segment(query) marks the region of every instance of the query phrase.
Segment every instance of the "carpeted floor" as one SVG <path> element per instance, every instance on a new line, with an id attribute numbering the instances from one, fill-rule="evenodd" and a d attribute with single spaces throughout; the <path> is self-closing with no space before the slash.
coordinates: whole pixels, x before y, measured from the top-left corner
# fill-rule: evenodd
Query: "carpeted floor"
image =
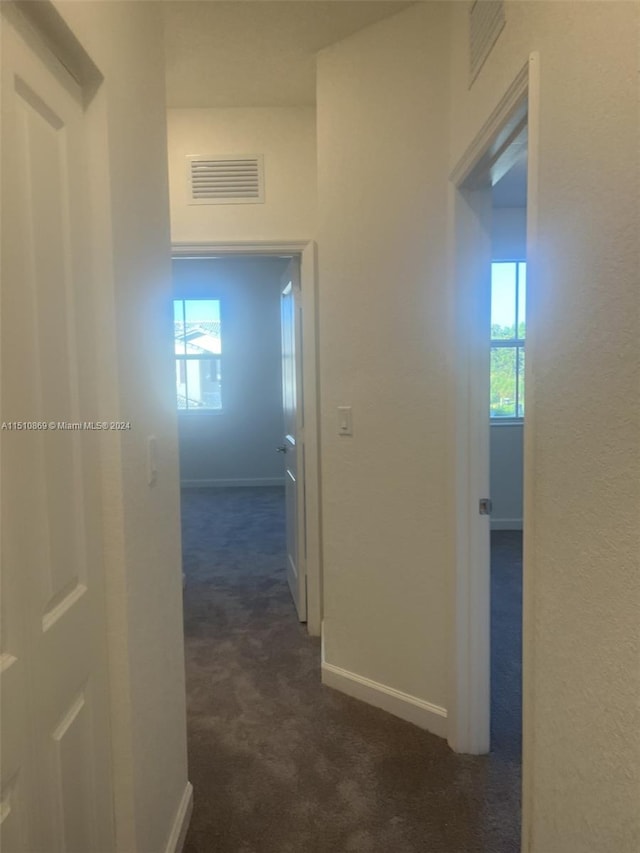
<path id="1" fill-rule="evenodd" d="M 522 680 L 522 531 L 493 531 L 491 537 L 491 748 L 496 755 L 520 764 L 521 760 L 522 716 L 521 688 Z"/>
<path id="2" fill-rule="evenodd" d="M 186 576 L 185 617 L 190 778 L 194 786 L 194 811 L 184 853 L 481 853 L 515 853 L 519 848 L 519 707 L 516 690 L 519 619 L 509 613 L 519 606 L 519 534 L 495 534 L 494 587 L 496 614 L 494 640 L 495 752 L 485 757 L 456 756 L 444 741 L 390 715 L 320 685 L 320 646 L 297 621 L 284 574 L 284 493 L 278 488 L 255 489 L 185 490 L 183 494 L 183 545 Z"/>

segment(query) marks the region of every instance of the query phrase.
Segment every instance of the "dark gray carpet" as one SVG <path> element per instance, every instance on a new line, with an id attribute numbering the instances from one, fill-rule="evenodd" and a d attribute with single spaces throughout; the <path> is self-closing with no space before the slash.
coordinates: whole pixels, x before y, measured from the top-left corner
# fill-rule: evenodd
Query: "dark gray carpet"
<path id="1" fill-rule="evenodd" d="M 519 848 L 519 728 L 509 710 L 515 669 L 506 663 L 494 669 L 500 701 L 496 721 L 507 728 L 507 736 L 495 733 L 498 750 L 487 757 L 455 756 L 442 740 L 396 718 L 321 686 L 319 668 L 320 646 L 297 621 L 285 579 L 283 492 L 278 488 L 189 490 L 183 491 L 183 538 L 186 575 L 185 617 L 190 778 L 194 786 L 194 811 L 184 853 L 481 853 L 515 853 Z M 507 553 L 516 556 L 517 540 L 507 533 Z M 514 653 L 514 637 L 506 637 L 502 648 Z M 507 584 L 509 597 L 517 597 L 517 580 Z M 499 621 L 509 622 L 506 598 Z"/>
<path id="2" fill-rule="evenodd" d="M 492 570 L 491 575 L 491 746 L 493 751 L 503 758 L 519 763 L 521 759 L 522 713 L 521 691 L 522 677 L 522 533 L 515 531 L 494 531 L 491 535 Z"/>

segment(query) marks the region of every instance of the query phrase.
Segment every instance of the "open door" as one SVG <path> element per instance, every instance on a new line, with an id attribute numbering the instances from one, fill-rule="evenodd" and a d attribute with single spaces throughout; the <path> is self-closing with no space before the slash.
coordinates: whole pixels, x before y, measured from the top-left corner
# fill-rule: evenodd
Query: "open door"
<path id="1" fill-rule="evenodd" d="M 479 133 L 451 173 L 451 198 L 455 229 L 455 244 L 452 258 L 456 299 L 456 480 L 456 559 L 453 592 L 452 672 L 448 742 L 455 752 L 481 754 L 490 750 L 490 608 L 491 604 L 489 467 L 490 449 L 489 422 L 491 335 L 491 259 L 492 188 L 522 156 L 523 147 L 528 150 L 527 187 L 527 262 L 536 239 L 532 228 L 537 166 L 539 57 L 533 52 Z M 524 489 L 526 506 L 527 472 L 531 470 L 532 431 L 530 418 L 525 443 Z M 526 360 L 526 386 L 531 389 L 531 359 Z M 526 744 L 527 707 L 525 690 L 524 719 Z M 528 598 L 525 570 L 524 608 Z M 527 650 L 526 629 L 524 633 L 525 662 Z M 523 767 L 527 764 L 525 747 Z"/>
<path id="2" fill-rule="evenodd" d="M 282 347 L 283 419 L 283 442 L 277 450 L 283 454 L 285 475 L 287 577 L 298 615 L 299 621 L 307 621 L 307 594 L 305 552 L 304 498 L 305 493 L 304 474 L 304 429 L 303 418 L 301 342 L 302 318 L 299 265 L 298 259 L 291 259 L 282 280 L 281 315 Z"/>

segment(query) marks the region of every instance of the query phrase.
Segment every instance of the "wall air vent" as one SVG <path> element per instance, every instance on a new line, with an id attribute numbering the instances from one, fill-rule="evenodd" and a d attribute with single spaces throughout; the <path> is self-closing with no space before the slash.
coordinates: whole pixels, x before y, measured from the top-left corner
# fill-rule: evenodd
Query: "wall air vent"
<path id="1" fill-rule="evenodd" d="M 264 155 L 220 156 L 187 156 L 189 204 L 213 204 L 264 203 Z"/>
<path id="2" fill-rule="evenodd" d="M 474 82 L 505 24 L 505 17 L 504 0 L 473 0 L 469 12 L 469 27 L 470 39 L 469 46 L 470 68 L 469 88 Z"/>

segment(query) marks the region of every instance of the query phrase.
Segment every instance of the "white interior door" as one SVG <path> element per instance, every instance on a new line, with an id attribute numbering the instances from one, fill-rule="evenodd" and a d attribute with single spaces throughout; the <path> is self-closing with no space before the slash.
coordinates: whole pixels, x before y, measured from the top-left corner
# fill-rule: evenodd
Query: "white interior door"
<path id="1" fill-rule="evenodd" d="M 460 342 L 456 354 L 456 568 L 454 581 L 453 694 L 449 716 L 449 743 L 456 752 L 484 754 L 490 749 L 490 516 L 481 509 L 481 501 L 490 497 L 489 432 L 490 367 L 491 189 L 488 183 L 485 187 L 475 190 L 459 189 L 455 198 L 456 244 L 456 340 Z"/>
<path id="2" fill-rule="evenodd" d="M 455 242 L 453 270 L 456 294 L 456 393 L 455 426 L 456 562 L 453 585 L 452 677 L 448 721 L 448 742 L 455 752 L 479 754 L 489 752 L 491 715 L 490 672 L 491 577 L 490 568 L 490 518 L 483 507 L 484 499 L 489 498 L 490 474 L 490 449 L 489 420 L 490 376 L 492 186 L 521 155 L 523 142 L 529 148 L 528 195 L 530 201 L 532 163 L 537 162 L 530 146 L 531 135 L 529 90 L 538 91 L 538 62 L 536 54 L 531 54 L 528 62 L 508 89 L 503 99 L 466 150 L 451 174 Z M 528 253 L 530 249 L 531 220 L 528 206 Z M 527 358 L 527 372 L 532 368 Z M 534 119 L 534 140 L 537 126 Z"/>
<path id="3" fill-rule="evenodd" d="M 282 357 L 283 403 L 283 443 L 278 449 L 283 453 L 285 473 L 286 528 L 287 550 L 287 577 L 300 622 L 307 620 L 307 591 L 305 566 L 304 481 L 304 436 L 302 382 L 302 348 L 301 344 L 302 322 L 299 265 L 298 260 L 291 260 L 282 281 L 283 287 L 281 303 Z"/>
<path id="4" fill-rule="evenodd" d="M 91 274 L 85 142 L 86 123 L 81 89 L 59 62 L 29 34 L 29 45 L 7 19 L 2 19 L 2 265 L 1 324 L 2 386 L 1 390 L 2 644 L 0 651 L 1 739 L 0 849 L 8 852 L 105 853 L 114 849 L 108 705 L 109 700 L 97 458 L 99 433 L 50 428 L 49 423 L 89 421 L 85 399 L 93 394 L 92 377 L 79 371 L 79 362 L 92 363 L 83 342 L 95 336 L 97 318 L 90 313 Z"/>

